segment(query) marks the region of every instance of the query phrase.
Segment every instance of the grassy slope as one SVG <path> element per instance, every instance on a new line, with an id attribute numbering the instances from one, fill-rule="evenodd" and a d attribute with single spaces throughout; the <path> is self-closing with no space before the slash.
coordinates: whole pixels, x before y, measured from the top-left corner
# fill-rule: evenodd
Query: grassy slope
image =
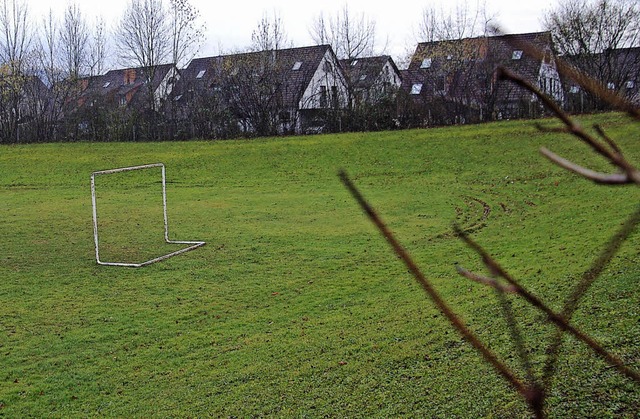
<path id="1" fill-rule="evenodd" d="M 135 415 L 292 416 L 524 416 L 527 408 L 492 370 L 447 325 L 344 190 L 335 173 L 345 167 L 439 289 L 478 334 L 517 369 L 498 305 L 491 291 L 456 277 L 454 263 L 482 272 L 478 259 L 450 234 L 452 221 L 476 229 L 472 236 L 492 252 L 524 284 L 559 310 L 563 297 L 639 199 L 636 188 L 599 188 L 549 165 L 535 151 L 542 145 L 597 168 L 609 168 L 569 137 L 539 133 L 527 122 L 507 122 L 480 126 L 370 134 L 353 134 L 245 141 L 138 144 L 60 144 L 0 147 L 0 416 Z M 93 170 L 156 162 L 166 163 L 173 238 L 207 240 L 205 248 L 141 269 L 98 267 L 93 258 L 89 175 Z M 633 237 L 585 300 L 575 322 L 638 369 L 640 353 L 640 295 L 637 291 L 637 237 Z M 640 409 L 640 388 L 616 374 L 570 338 L 560 365 L 562 377 L 551 396 L 549 410 L 556 417 L 632 415 Z M 516 302 L 529 347 L 538 367 L 544 359 L 545 344 L 552 330 L 534 311 Z M 637 162 L 640 158 L 637 132 L 618 114 L 590 118 L 603 124 Z M 492 209 L 485 221 L 482 202 Z"/>

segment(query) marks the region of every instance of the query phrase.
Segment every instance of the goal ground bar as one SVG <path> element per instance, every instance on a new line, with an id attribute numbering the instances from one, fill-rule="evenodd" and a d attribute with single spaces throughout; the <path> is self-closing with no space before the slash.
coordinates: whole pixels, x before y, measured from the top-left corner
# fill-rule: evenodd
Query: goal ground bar
<path id="1" fill-rule="evenodd" d="M 127 167 L 92 172 L 91 179 L 92 206 L 93 212 L 93 225 L 96 260 L 99 265 L 113 266 L 132 267 L 136 268 L 146 266 L 192 250 L 202 246 L 207 242 L 199 241 L 192 241 L 170 240 L 169 235 L 166 193 L 166 175 L 165 166 L 162 162 L 144 165 Z M 115 262 L 105 262 L 100 260 L 99 249 L 98 222 L 97 202 L 96 198 L 95 177 L 99 175 L 103 175 L 150 168 L 160 167 L 162 176 L 163 215 L 164 217 L 164 239 L 166 243 L 173 244 L 185 244 L 189 246 L 180 250 L 139 263 Z"/>

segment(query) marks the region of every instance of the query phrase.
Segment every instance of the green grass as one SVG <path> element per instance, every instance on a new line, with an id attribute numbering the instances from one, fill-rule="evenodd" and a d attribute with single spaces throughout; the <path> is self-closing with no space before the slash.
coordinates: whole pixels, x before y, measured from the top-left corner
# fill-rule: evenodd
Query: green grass
<path id="1" fill-rule="evenodd" d="M 527 408 L 517 395 L 444 320 L 357 206 L 336 175 L 344 167 L 439 290 L 477 334 L 513 367 L 520 372 L 498 303 L 492 291 L 457 277 L 454 264 L 484 273 L 480 260 L 450 233 L 452 222 L 461 224 L 521 282 L 557 310 L 604 244 L 639 202 L 637 187 L 599 187 L 555 167 L 538 155 L 540 145 L 601 171 L 611 168 L 570 137 L 537 132 L 528 121 L 437 129 L 220 142 L 31 145 L 0 147 L 0 417 L 136 416 L 292 417 L 527 417 Z M 136 269 L 97 266 L 94 257 L 89 180 L 92 171 L 162 161 L 167 167 L 170 228 L 173 239 L 208 241 L 205 247 L 148 267 Z M 584 300 L 574 322 L 635 368 L 640 370 L 640 296 L 638 289 L 638 237 L 634 234 Z M 553 417 L 633 417 L 640 409 L 640 387 L 615 373 L 581 344 L 567 338 L 554 391 L 549 395 L 548 412 Z M 106 177 L 98 184 L 102 199 L 101 227 L 109 257 L 140 260 L 163 251 L 157 215 L 137 215 L 133 210 L 158 211 L 141 196 L 158 192 L 157 180 L 113 182 L 110 192 Z M 536 311 L 516 300 L 515 305 L 535 367 L 544 365 L 546 345 L 554 330 Z M 640 161 L 638 129 L 618 113 L 587 118 L 585 124 L 600 122 L 635 162 Z"/>

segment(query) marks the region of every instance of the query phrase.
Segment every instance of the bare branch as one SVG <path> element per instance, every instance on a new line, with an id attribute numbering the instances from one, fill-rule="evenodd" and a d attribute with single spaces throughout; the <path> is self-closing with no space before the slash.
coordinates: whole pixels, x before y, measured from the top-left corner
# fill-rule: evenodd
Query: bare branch
<path id="1" fill-rule="evenodd" d="M 540 153 L 557 165 L 565 169 L 592 181 L 599 184 L 616 185 L 621 185 L 630 184 L 634 182 L 625 173 L 607 174 L 598 172 L 585 168 L 559 156 L 544 147 L 540 149 Z"/>
<path id="2" fill-rule="evenodd" d="M 593 263 L 589 270 L 584 273 L 581 280 L 570 297 L 566 300 L 561 316 L 569 322 L 577 307 L 579 302 L 590 287 L 600 275 L 623 244 L 635 230 L 640 221 L 640 206 L 634 213 L 629 217 L 620 229 L 611 239 L 599 256 Z M 560 347 L 562 344 L 562 332 L 557 333 L 548 349 L 549 357 L 545 367 L 544 380 L 547 385 L 554 374 Z"/>
<path id="3" fill-rule="evenodd" d="M 503 293 L 515 293 L 517 292 L 516 288 L 510 285 L 505 285 L 501 284 L 493 278 L 482 276 L 467 270 L 460 266 L 456 266 L 457 272 L 462 276 L 473 281 L 493 288 Z"/>
<path id="4" fill-rule="evenodd" d="M 611 365 L 613 366 L 621 373 L 635 381 L 640 383 L 640 374 L 627 367 L 621 359 L 606 350 L 592 338 L 569 323 L 563 316 L 552 311 L 543 301 L 526 290 L 514 279 L 481 247 L 476 243 L 463 231 L 456 226 L 456 233 L 466 244 L 480 255 L 487 269 L 493 274 L 501 277 L 516 288 L 518 295 L 522 297 L 533 306 L 546 314 L 547 318 L 565 332 L 571 333 L 576 338 L 584 343 Z"/>
<path id="5" fill-rule="evenodd" d="M 408 253 L 396 239 L 393 234 L 349 178 L 345 172 L 341 171 L 339 175 L 343 183 L 363 210 L 394 250 L 397 256 L 401 258 L 418 283 L 454 327 L 481 353 L 485 360 L 493 366 L 532 406 L 544 397 L 536 388 L 529 387 L 522 383 L 508 367 L 498 359 L 496 355 L 488 348 L 473 334 L 444 301 L 415 263 Z"/>
<path id="6" fill-rule="evenodd" d="M 542 93 L 539 89 L 526 80 L 507 69 L 500 67 L 498 70 L 498 77 L 502 79 L 511 81 L 536 95 L 567 127 L 570 133 L 580 139 L 588 145 L 596 152 L 609 160 L 614 165 L 622 169 L 633 183 L 640 184 L 640 172 L 625 159 L 620 153 L 611 150 L 591 136 L 550 98 Z"/>

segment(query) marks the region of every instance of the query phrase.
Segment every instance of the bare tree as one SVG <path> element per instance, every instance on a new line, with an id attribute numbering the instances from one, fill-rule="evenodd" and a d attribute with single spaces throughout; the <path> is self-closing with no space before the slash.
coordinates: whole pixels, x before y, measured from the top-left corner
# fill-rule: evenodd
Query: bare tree
<path id="1" fill-rule="evenodd" d="M 180 66 L 184 65 L 196 55 L 204 40 L 205 25 L 199 23 L 200 17 L 200 12 L 191 5 L 188 0 L 169 0 L 169 11 L 172 43 L 171 52 L 172 62 Z"/>
<path id="2" fill-rule="evenodd" d="M 94 76 L 102 74 L 105 68 L 105 64 L 107 57 L 107 31 L 105 22 L 102 17 L 98 17 L 95 22 L 95 25 L 91 34 L 90 39 L 88 57 L 88 68 L 89 76 Z"/>
<path id="3" fill-rule="evenodd" d="M 494 16 L 488 13 L 485 1 L 477 1 L 474 7 L 466 1 L 462 3 L 458 3 L 453 7 L 449 9 L 442 7 L 431 6 L 423 9 L 421 19 L 418 24 L 417 35 L 420 42 L 431 42 L 447 40 L 455 40 L 472 37 L 482 36 L 486 36 L 489 31 L 489 27 Z"/>
<path id="4" fill-rule="evenodd" d="M 89 39 L 89 31 L 80 9 L 76 4 L 70 4 L 65 11 L 60 31 L 60 46 L 63 57 L 64 67 L 68 76 L 72 80 L 77 80 L 84 72 L 87 66 L 88 60 L 87 47 Z"/>
<path id="5" fill-rule="evenodd" d="M 640 4 L 635 0 L 567 0 L 562 2 L 544 17 L 544 27 L 551 32 L 558 52 L 577 69 L 595 79 L 610 89 L 625 92 L 625 82 L 635 79 L 635 73 L 640 61 L 640 55 L 630 47 L 640 47 Z M 601 109 L 604 105 L 604 101 L 593 93 L 588 94 L 590 105 Z M 586 91 L 574 92 L 582 95 Z"/>
<path id="6" fill-rule="evenodd" d="M 131 0 L 126 8 L 116 29 L 115 40 L 121 64 L 126 66 L 147 68 L 151 69 L 165 62 L 171 55 L 171 32 L 167 12 L 161 0 Z"/>
<path id="7" fill-rule="evenodd" d="M 352 59 L 360 57 L 373 55 L 376 47 L 376 24 L 375 20 L 369 18 L 363 13 L 358 16 L 354 16 L 346 4 L 345 4 L 342 10 L 335 15 L 335 17 L 327 19 L 321 13 L 314 21 L 309 29 L 312 39 L 319 44 L 330 44 L 339 59 Z"/>
<path id="8" fill-rule="evenodd" d="M 274 11 L 271 17 L 265 12 L 258 23 L 257 27 L 252 33 L 252 42 L 251 51 L 269 51 L 282 49 L 285 45 L 290 44 L 284 26 L 283 22 L 279 14 Z"/>
<path id="9" fill-rule="evenodd" d="M 32 44 L 34 36 L 29 18 L 27 4 L 15 0 L 3 0 L 0 6 L 0 142 L 20 142 L 19 126 L 23 121 L 23 93 L 30 77 L 29 73 L 34 73 Z"/>

